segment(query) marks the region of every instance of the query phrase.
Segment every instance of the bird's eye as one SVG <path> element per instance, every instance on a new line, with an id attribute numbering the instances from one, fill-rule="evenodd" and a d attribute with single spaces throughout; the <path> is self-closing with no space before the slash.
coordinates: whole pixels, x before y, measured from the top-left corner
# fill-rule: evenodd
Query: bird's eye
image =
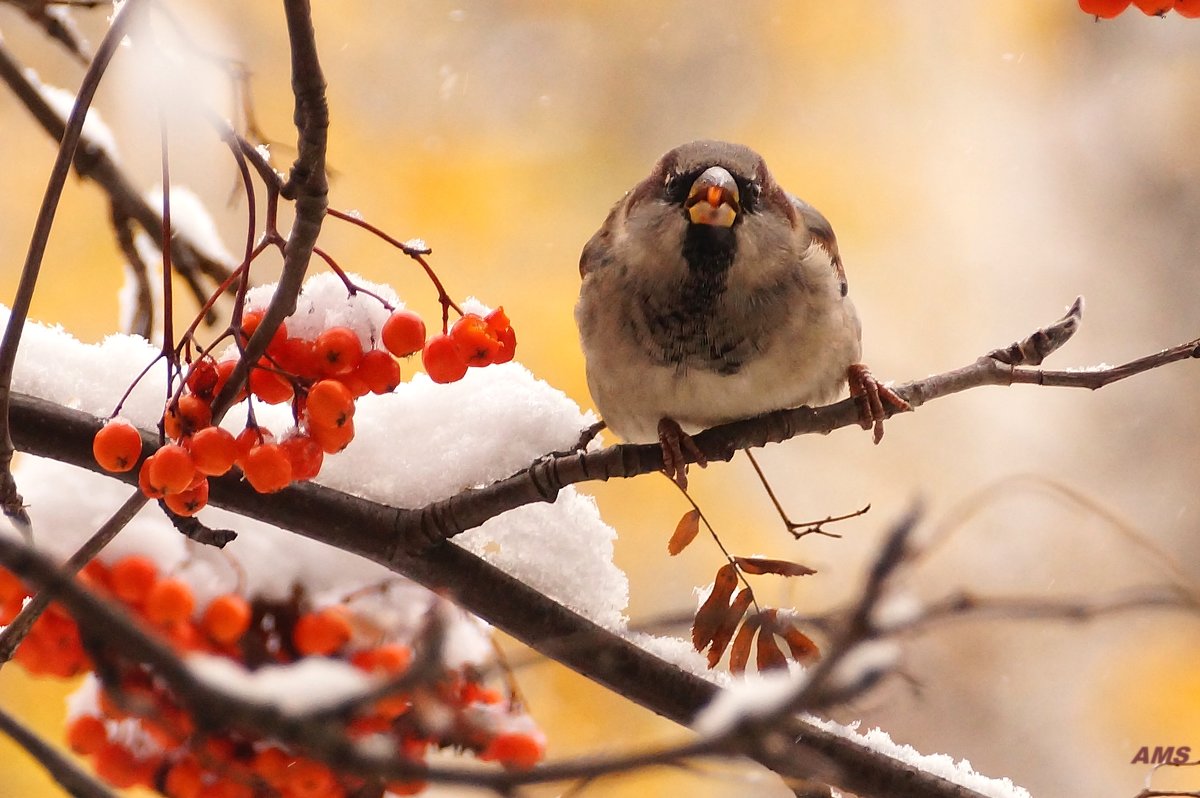
<path id="1" fill-rule="evenodd" d="M 762 189 L 760 184 L 756 182 L 749 182 L 743 186 L 739 185 L 739 191 L 741 195 L 741 202 L 742 210 L 747 213 L 752 213 L 756 212 Z"/>
<path id="2" fill-rule="evenodd" d="M 668 202 L 677 203 L 682 203 L 686 198 L 689 184 L 684 175 L 676 174 L 669 174 L 664 181 L 664 197 Z"/>

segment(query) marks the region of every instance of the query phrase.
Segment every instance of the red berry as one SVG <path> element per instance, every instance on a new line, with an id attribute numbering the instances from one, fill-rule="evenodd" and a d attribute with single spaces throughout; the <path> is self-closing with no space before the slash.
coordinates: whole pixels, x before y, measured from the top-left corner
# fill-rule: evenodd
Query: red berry
<path id="1" fill-rule="evenodd" d="M 326 379 L 314 384 L 309 390 L 305 405 L 308 418 L 311 425 L 324 427 L 341 426 L 352 419 L 355 411 L 354 398 L 349 389 L 338 380 Z"/>
<path id="2" fill-rule="evenodd" d="M 407 357 L 421 350 L 424 344 L 426 336 L 425 324 L 419 315 L 409 310 L 397 310 L 391 314 L 384 324 L 381 331 L 381 339 L 385 348 L 394 355 L 398 357 Z"/>
<path id="3" fill-rule="evenodd" d="M 259 367 L 252 369 L 248 380 L 250 392 L 264 402 L 268 404 L 280 404 L 291 400 L 293 393 L 292 383 L 284 376 L 269 366 L 265 358 Z"/>
<path id="4" fill-rule="evenodd" d="M 244 598 L 235 594 L 224 594 L 213 599 L 205 610 L 201 620 L 201 626 L 206 634 L 214 641 L 226 645 L 236 643 L 249 628 L 252 618 L 251 608 Z"/>
<path id="5" fill-rule="evenodd" d="M 355 429 L 353 418 L 338 426 L 326 426 L 310 425 L 309 434 L 325 453 L 332 454 L 338 453 L 347 447 L 354 437 Z"/>
<path id="6" fill-rule="evenodd" d="M 237 458 L 237 446 L 234 436 L 229 431 L 222 428 L 210 426 L 197 432 L 187 444 L 197 471 L 205 476 L 221 476 L 228 472 Z"/>
<path id="7" fill-rule="evenodd" d="M 185 382 L 188 389 L 194 394 L 202 398 L 211 400 L 217 385 L 218 376 L 215 362 L 211 356 L 204 356 L 190 365 Z"/>
<path id="8" fill-rule="evenodd" d="M 246 312 L 242 319 L 241 330 L 243 342 L 248 341 L 260 325 L 265 315 L 265 311 L 259 310 Z M 273 334 L 271 340 L 268 344 L 268 349 L 276 348 L 288 337 L 286 323 L 282 322 Z"/>
<path id="9" fill-rule="evenodd" d="M 170 510 L 180 516 L 189 517 L 193 516 L 207 505 L 209 494 L 209 484 L 206 477 L 200 476 L 195 485 L 178 493 L 167 495 L 164 500 Z"/>
<path id="10" fill-rule="evenodd" d="M 1133 4 L 1146 15 L 1159 16 L 1163 16 L 1175 6 L 1175 0 L 1132 0 Z"/>
<path id="11" fill-rule="evenodd" d="M 461 379 L 467 372 L 467 362 L 452 338 L 445 334 L 439 334 L 431 337 L 426 341 L 422 354 L 423 365 L 429 377 L 436 383 L 450 383 Z"/>
<path id="12" fill-rule="evenodd" d="M 508 732 L 497 736 L 491 740 L 486 748 L 478 757 L 485 761 L 499 761 L 508 768 L 523 770 L 531 768 L 541 760 L 544 754 L 544 742 L 537 736 L 528 733 Z"/>
<path id="13" fill-rule="evenodd" d="M 68 745 L 73 752 L 82 756 L 94 755 L 100 751 L 108 741 L 107 732 L 104 722 L 99 718 L 89 715 L 80 715 L 71 721 L 67 726 L 66 735 Z"/>
<path id="14" fill-rule="evenodd" d="M 279 445 L 272 443 L 264 443 L 253 447 L 242 462 L 242 468 L 246 478 L 258 493 L 272 493 L 287 487 L 292 480 L 291 464 L 286 455 Z"/>
<path id="15" fill-rule="evenodd" d="M 164 625 L 179 623 L 189 619 L 195 606 L 195 600 L 190 586 L 181 580 L 169 577 L 160 581 L 152 588 L 146 597 L 144 609 L 147 618 L 156 623 Z"/>
<path id="16" fill-rule="evenodd" d="M 352 374 L 363 380 L 371 392 L 377 394 L 391 393 L 401 383 L 401 373 L 400 366 L 388 351 L 378 349 L 374 349 L 365 353 L 359 365 Z"/>
<path id="17" fill-rule="evenodd" d="M 1184 18 L 1200 18 L 1200 0 L 1176 0 L 1174 6 L 1174 11 Z"/>
<path id="18" fill-rule="evenodd" d="M 317 356 L 313 341 L 289 337 L 270 353 L 280 369 L 293 375 L 311 379 L 319 376 L 322 372 L 321 363 Z"/>
<path id="19" fill-rule="evenodd" d="M 196 473 L 195 466 L 190 454 L 179 444 L 166 444 L 147 459 L 148 470 L 147 475 L 149 483 L 155 488 L 166 494 L 178 493 L 188 488 Z"/>
<path id="20" fill-rule="evenodd" d="M 495 333 L 483 318 L 475 314 L 468 313 L 458 320 L 450 330 L 450 335 L 462 356 L 469 366 L 484 366 L 490 364 L 499 351 L 500 343 Z"/>
<path id="21" fill-rule="evenodd" d="M 1113 18 L 1124 12 L 1130 4 L 1131 0 L 1079 0 L 1079 6 L 1082 11 L 1100 18 Z"/>
<path id="22" fill-rule="evenodd" d="M 141 555 L 130 555 L 117 562 L 110 570 L 110 583 L 114 594 L 123 601 L 130 604 L 141 604 L 157 580 L 158 568 L 154 561 Z"/>
<path id="23" fill-rule="evenodd" d="M 114 419 L 99 430 L 93 440 L 93 455 L 99 465 L 106 470 L 114 473 L 127 472 L 133 468 L 141 454 L 142 444 L 140 433 L 129 423 L 123 420 Z"/>
<path id="24" fill-rule="evenodd" d="M 302 615 L 297 622 L 293 631 L 293 642 L 297 651 L 304 655 L 323 656 L 331 654 L 342 648 L 350 639 L 352 630 L 345 612 L 339 607 L 332 607 Z"/>
<path id="25" fill-rule="evenodd" d="M 320 444 L 308 435 L 295 435 L 286 439 L 279 444 L 287 457 L 291 466 L 293 481 L 309 480 L 317 476 L 323 462 L 324 452 Z"/>
<path id="26" fill-rule="evenodd" d="M 315 351 L 325 373 L 331 375 L 348 374 L 358 365 L 363 355 L 363 350 L 357 334 L 352 329 L 343 326 L 330 328 L 319 335 L 314 343 Z"/>

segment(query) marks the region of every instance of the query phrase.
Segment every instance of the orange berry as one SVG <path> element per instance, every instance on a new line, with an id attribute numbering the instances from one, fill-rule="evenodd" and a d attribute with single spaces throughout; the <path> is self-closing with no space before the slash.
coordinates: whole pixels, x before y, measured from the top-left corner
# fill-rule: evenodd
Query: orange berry
<path id="1" fill-rule="evenodd" d="M 158 567 L 150 558 L 139 555 L 130 555 L 117 562 L 110 570 L 110 581 L 113 593 L 120 599 L 129 604 L 142 604 L 153 587 L 158 577 Z"/>
<path id="2" fill-rule="evenodd" d="M 5 568 L 0 567 L 0 602 L 8 601 L 13 598 L 19 598 L 23 600 L 28 594 L 22 581 L 14 574 Z"/>
<path id="3" fill-rule="evenodd" d="M 142 450 L 142 440 L 139 432 L 127 421 L 116 419 L 108 423 L 97 432 L 93 440 L 93 454 L 96 461 L 106 471 L 117 473 L 126 472 L 132 469 L 140 457 Z"/>
<path id="4" fill-rule="evenodd" d="M 221 476 L 229 471 L 237 457 L 237 445 L 233 434 L 224 428 L 211 426 L 200 430 L 187 442 L 187 447 L 192 456 L 194 465 L 198 473 L 207 476 Z"/>
<path id="5" fill-rule="evenodd" d="M 339 381 L 334 379 L 323 379 L 314 384 L 309 390 L 305 405 L 308 418 L 311 424 L 319 426 L 341 426 L 352 419 L 355 411 L 354 397 L 349 389 Z"/>
<path id="6" fill-rule="evenodd" d="M 355 370 L 345 374 L 336 375 L 334 378 L 343 384 L 350 392 L 355 399 L 366 395 L 371 392 L 369 384 L 359 375 L 357 367 Z"/>
<path id="7" fill-rule="evenodd" d="M 462 378 L 466 373 L 468 365 L 455 342 L 449 335 L 439 334 L 431 337 L 425 343 L 422 354 L 423 365 L 429 377 L 435 382 L 444 384 L 454 382 Z"/>
<path id="8" fill-rule="evenodd" d="M 238 594 L 224 594 L 213 599 L 206 608 L 201 619 L 201 626 L 205 633 L 213 640 L 224 645 L 236 643 L 249 628 L 252 618 L 252 611 L 247 601 Z"/>
<path id="9" fill-rule="evenodd" d="M 328 427 L 324 426 L 311 425 L 309 431 L 310 436 L 321 448 L 325 453 L 334 454 L 339 452 L 346 448 L 353 439 L 355 432 L 354 419 L 350 419 L 341 425 Z"/>
<path id="10" fill-rule="evenodd" d="M 186 582 L 175 578 L 167 578 L 156 583 L 147 595 L 144 608 L 144 612 L 149 620 L 162 625 L 180 623 L 189 619 L 194 609 L 195 601 L 191 588 Z"/>
<path id="11" fill-rule="evenodd" d="M 290 461 L 277 443 L 262 443 L 252 448 L 241 464 L 245 476 L 255 490 L 260 493 L 273 493 L 286 487 L 292 482 L 292 471 Z"/>
<path id="12" fill-rule="evenodd" d="M 265 315 L 263 310 L 254 310 L 243 314 L 241 326 L 242 342 L 248 341 L 260 325 Z M 273 334 L 271 340 L 268 344 L 268 348 L 278 347 L 288 336 L 286 322 L 282 322 Z"/>
<path id="13" fill-rule="evenodd" d="M 106 743 L 95 755 L 93 766 L 98 776 L 111 785 L 120 789 L 125 789 L 138 785 L 144 775 L 144 771 L 130 751 L 117 743 Z"/>
<path id="14" fill-rule="evenodd" d="M 249 389 L 252 394 L 267 404 L 280 404 L 291 400 L 294 390 L 291 381 L 271 367 L 266 367 L 266 360 L 259 367 L 252 369 L 249 378 Z"/>
<path id="15" fill-rule="evenodd" d="M 203 782 L 204 770 L 192 756 L 187 756 L 171 766 L 166 775 L 164 786 L 166 795 L 170 798 L 202 798 L 204 786 Z"/>
<path id="16" fill-rule="evenodd" d="M 323 331 L 314 342 L 315 352 L 325 374 L 330 375 L 337 375 L 349 373 L 358 365 L 363 355 L 363 349 L 357 334 L 350 327 L 339 326 Z"/>
<path id="17" fill-rule="evenodd" d="M 256 752 L 250 765 L 251 770 L 258 775 L 276 790 L 282 789 L 288 770 L 296 759 L 278 747 L 272 746 Z"/>
<path id="18" fill-rule="evenodd" d="M 368 672 L 380 672 L 392 675 L 401 673 L 411 664 L 413 655 L 411 649 L 404 644 L 395 643 L 382 645 L 374 649 L 369 649 L 357 652 L 351 659 L 352 664 Z"/>
<path id="19" fill-rule="evenodd" d="M 386 350 L 374 349 L 365 353 L 354 375 L 363 380 L 371 392 L 377 394 L 391 393 L 401 383 L 401 372 L 399 364 Z"/>
<path id="20" fill-rule="evenodd" d="M 390 781 L 386 783 L 385 787 L 387 794 L 398 796 L 407 796 L 420 794 L 426 790 L 429 783 L 425 780 L 411 780 L 409 781 Z"/>
<path id="21" fill-rule="evenodd" d="M 242 466 L 245 459 L 253 448 L 261 444 L 273 442 L 275 436 L 267 429 L 256 426 L 247 426 L 235 437 L 236 453 L 235 464 Z"/>
<path id="22" fill-rule="evenodd" d="M 0 626 L 5 626 L 12 622 L 24 607 L 24 598 L 15 596 L 0 601 Z"/>
<path id="23" fill-rule="evenodd" d="M 1131 0 L 1078 0 L 1080 9 L 1086 13 L 1102 18 L 1112 18 L 1117 16 L 1127 9 L 1130 4 Z"/>
<path id="24" fill-rule="evenodd" d="M 325 764 L 312 760 L 301 758 L 295 761 L 287 771 L 283 781 L 283 793 L 288 798 L 340 798 L 344 793 L 332 771 Z"/>
<path id="25" fill-rule="evenodd" d="M 1163 16 L 1175 6 L 1175 0 L 1133 0 L 1133 4 L 1146 15 Z"/>
<path id="26" fill-rule="evenodd" d="M 179 444 L 165 444 L 147 459 L 148 469 L 147 476 L 150 484 L 165 494 L 178 493 L 188 488 L 196 473 L 194 463 L 190 454 Z"/>
<path id="27" fill-rule="evenodd" d="M 185 394 L 179 398 L 177 410 L 182 426 L 182 435 L 177 437 L 187 436 L 211 425 L 212 419 L 211 403 L 192 394 Z"/>
<path id="28" fill-rule="evenodd" d="M 527 770 L 537 764 L 544 757 L 544 742 L 539 735 L 517 732 L 510 732 L 495 736 L 479 756 L 482 761 L 498 761 L 508 768 L 519 770 Z"/>
<path id="29" fill-rule="evenodd" d="M 352 630 L 345 612 L 340 607 L 331 607 L 319 611 L 307 613 L 301 616 L 295 626 L 292 637 L 296 650 L 304 655 L 322 656 L 331 654 L 342 648 L 350 639 Z"/>
<path id="30" fill-rule="evenodd" d="M 108 567 L 101 561 L 93 559 L 82 568 L 78 576 L 80 582 L 90 589 L 96 591 L 111 592 L 111 579 Z"/>
<path id="31" fill-rule="evenodd" d="M 202 792 L 203 798 L 254 798 L 255 790 L 248 784 L 228 776 L 220 776 Z"/>
<path id="32" fill-rule="evenodd" d="M 67 744 L 73 752 L 82 756 L 89 756 L 98 752 L 108 741 L 107 731 L 104 722 L 95 716 L 87 715 L 80 715 L 68 723 L 66 731 Z"/>
<path id="33" fill-rule="evenodd" d="M 207 505 L 209 496 L 209 484 L 207 478 L 203 476 L 199 476 L 198 482 L 184 491 L 166 496 L 164 502 L 171 511 L 180 516 L 187 517 L 193 516 Z"/>
<path id="34" fill-rule="evenodd" d="M 484 319 L 476 314 L 468 313 L 459 319 L 452 327 L 449 334 L 468 366 L 483 366 L 490 363 L 499 351 L 500 343 L 497 336 Z"/>
<path id="35" fill-rule="evenodd" d="M 406 357 L 416 353 L 422 349 L 426 338 L 426 327 L 420 316 L 410 310 L 396 310 L 386 319 L 381 331 L 381 340 L 385 348 L 397 357 Z"/>
<path id="36" fill-rule="evenodd" d="M 216 366 L 218 378 L 217 383 L 213 390 L 214 396 L 220 392 L 231 377 L 239 361 L 236 358 L 219 361 Z M 243 400 L 247 397 L 247 392 L 244 385 L 234 399 L 235 403 Z"/>
<path id="37" fill-rule="evenodd" d="M 318 474 L 323 463 L 324 452 L 320 445 L 310 435 L 295 435 L 279 443 L 291 465 L 293 481 L 302 481 L 312 479 Z"/>
<path id="38" fill-rule="evenodd" d="M 203 399 L 212 400 L 218 381 L 218 375 L 215 362 L 211 356 L 204 356 L 190 365 L 185 380 L 185 384 L 191 393 Z"/>
<path id="39" fill-rule="evenodd" d="M 279 368 L 293 375 L 310 379 L 318 376 L 322 373 L 321 362 L 316 354 L 314 342 L 302 339 L 289 337 L 276 348 L 271 351 L 271 355 Z"/>
<path id="40" fill-rule="evenodd" d="M 1176 0 L 1174 7 L 1175 12 L 1186 18 L 1196 18 L 1200 17 L 1200 0 Z"/>

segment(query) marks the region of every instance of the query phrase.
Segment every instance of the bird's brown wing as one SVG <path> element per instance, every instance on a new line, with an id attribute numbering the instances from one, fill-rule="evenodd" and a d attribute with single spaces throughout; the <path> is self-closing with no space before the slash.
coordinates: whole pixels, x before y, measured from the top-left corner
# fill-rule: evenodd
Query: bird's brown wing
<path id="1" fill-rule="evenodd" d="M 828 220 L 815 208 L 799 198 L 789 194 L 788 196 L 794 209 L 807 226 L 811 237 L 829 253 L 841 287 L 841 295 L 846 296 L 848 285 L 843 264 L 841 260 L 836 237 Z"/>

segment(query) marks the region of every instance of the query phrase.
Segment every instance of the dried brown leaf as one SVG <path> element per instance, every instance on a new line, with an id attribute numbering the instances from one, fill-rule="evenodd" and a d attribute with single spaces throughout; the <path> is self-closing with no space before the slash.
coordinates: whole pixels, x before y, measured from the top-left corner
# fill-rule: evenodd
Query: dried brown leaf
<path id="1" fill-rule="evenodd" d="M 753 575 L 772 574 L 788 577 L 810 575 L 816 573 L 815 570 L 801 564 L 784 560 L 755 557 L 734 557 L 735 561 L 745 573 Z"/>
<path id="2" fill-rule="evenodd" d="M 787 660 L 770 629 L 764 626 L 758 635 L 756 664 L 758 671 L 762 673 L 774 669 L 787 669 Z"/>
<path id="3" fill-rule="evenodd" d="M 754 636 L 759 628 L 760 621 L 758 616 L 749 616 L 743 623 L 734 640 L 730 653 L 729 669 L 731 673 L 740 674 L 744 673 L 750 654 Z"/>
<path id="4" fill-rule="evenodd" d="M 746 587 L 739 592 L 727 610 L 724 618 L 712 638 L 711 645 L 707 658 L 709 669 L 714 668 L 720 660 L 729 644 L 741 620 L 753 599 L 753 594 L 750 588 Z"/>
<path id="5" fill-rule="evenodd" d="M 675 530 L 668 543 L 668 552 L 670 556 L 675 556 L 685 549 L 695 538 L 699 531 L 700 514 L 698 510 L 692 509 L 684 514 L 679 521 Z"/>
<path id="6" fill-rule="evenodd" d="M 733 564 L 726 564 L 719 569 L 716 575 L 712 592 L 696 613 L 692 629 L 692 641 L 696 651 L 702 651 L 712 640 L 725 615 L 738 580 L 737 572 Z"/>
<path id="7" fill-rule="evenodd" d="M 789 623 L 774 632 L 783 638 L 789 649 L 792 659 L 801 663 L 806 663 L 814 661 L 820 657 L 820 649 L 814 641 L 793 625 Z"/>

